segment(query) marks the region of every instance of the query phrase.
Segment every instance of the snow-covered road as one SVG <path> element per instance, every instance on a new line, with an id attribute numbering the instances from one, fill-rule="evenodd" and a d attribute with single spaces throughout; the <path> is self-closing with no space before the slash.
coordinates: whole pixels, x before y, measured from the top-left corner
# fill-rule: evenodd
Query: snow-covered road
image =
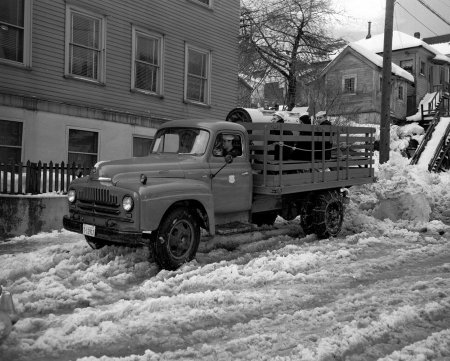
<path id="1" fill-rule="evenodd" d="M 57 232 L 21 238 L 0 245 L 0 283 L 13 293 L 20 318 L 9 337 L 0 347 L 0 360 L 84 360 L 281 360 L 450 360 L 450 223 L 447 218 L 450 204 L 450 175 L 420 175 L 407 166 L 394 164 L 381 170 L 378 184 L 351 189 L 351 200 L 341 235 L 336 239 L 317 240 L 314 235 L 305 237 L 296 221 L 285 223 L 278 218 L 275 230 L 260 229 L 256 232 L 231 236 L 228 243 L 219 239 L 212 245 L 202 244 L 196 260 L 174 272 L 160 271 L 149 259 L 147 250 L 109 247 L 93 252 L 81 236 L 68 232 Z M 389 214 L 391 219 L 382 220 L 381 214 Z"/>

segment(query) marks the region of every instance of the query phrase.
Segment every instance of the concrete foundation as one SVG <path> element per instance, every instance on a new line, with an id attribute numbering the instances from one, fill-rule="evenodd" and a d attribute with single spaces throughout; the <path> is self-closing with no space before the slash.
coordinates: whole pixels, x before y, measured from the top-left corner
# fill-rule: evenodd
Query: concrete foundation
<path id="1" fill-rule="evenodd" d="M 62 229 L 62 218 L 64 214 L 68 214 L 68 209 L 67 196 L 63 195 L 59 196 L 28 196 L 0 195 L 0 240 L 4 240 L 10 238 L 22 235 L 30 236 L 42 232 L 46 232 Z"/>

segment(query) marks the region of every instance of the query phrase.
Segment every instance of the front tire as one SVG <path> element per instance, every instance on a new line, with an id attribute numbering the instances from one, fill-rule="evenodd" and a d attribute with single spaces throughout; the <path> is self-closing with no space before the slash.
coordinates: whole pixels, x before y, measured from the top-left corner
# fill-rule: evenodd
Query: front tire
<path id="1" fill-rule="evenodd" d="M 164 218 L 152 241 L 152 248 L 154 256 L 156 262 L 161 268 L 169 270 L 175 270 L 185 263 L 190 261 L 194 258 L 197 251 L 200 240 L 200 227 L 196 218 L 186 207 L 181 207 L 173 210 Z"/>
<path id="2" fill-rule="evenodd" d="M 338 191 L 329 191 L 318 196 L 313 212 L 314 228 L 316 234 L 320 239 L 337 236 L 341 230 L 344 214 L 343 197 Z"/>

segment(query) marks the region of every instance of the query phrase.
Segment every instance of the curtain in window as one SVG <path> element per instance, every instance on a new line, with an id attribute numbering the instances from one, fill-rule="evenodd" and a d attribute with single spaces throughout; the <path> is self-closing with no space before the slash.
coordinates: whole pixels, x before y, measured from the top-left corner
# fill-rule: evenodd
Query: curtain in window
<path id="1" fill-rule="evenodd" d="M 0 58 L 6 59 L 19 62 L 23 62 L 24 31 L 24 0 L 2 0 L 0 3 Z"/>
<path id="2" fill-rule="evenodd" d="M 98 72 L 100 52 L 100 20 L 92 18 L 80 14 L 72 13 L 72 37 L 70 45 L 70 74 L 78 75 L 97 80 L 99 76 Z"/>
<path id="3" fill-rule="evenodd" d="M 187 87 L 187 99 L 200 102 L 206 102 L 206 98 L 205 96 L 206 92 L 207 80 L 207 54 L 202 53 L 191 49 L 189 49 L 188 54 L 188 64 Z"/>
<path id="4" fill-rule="evenodd" d="M 156 39 L 147 38 L 142 36 L 137 36 L 135 67 L 135 86 L 136 88 L 153 92 L 157 92 L 157 85 L 159 64 L 159 56 L 158 52 L 159 46 L 159 41 Z"/>

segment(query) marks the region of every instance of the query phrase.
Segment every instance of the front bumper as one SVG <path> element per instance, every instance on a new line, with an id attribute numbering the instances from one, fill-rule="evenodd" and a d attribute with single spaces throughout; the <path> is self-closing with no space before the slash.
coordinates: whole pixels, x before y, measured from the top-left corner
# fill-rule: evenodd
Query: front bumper
<path id="1" fill-rule="evenodd" d="M 139 245 L 144 245 L 148 243 L 144 239 L 142 232 L 124 232 L 109 228 L 96 225 L 95 232 L 95 237 L 104 240 L 128 246 Z M 78 220 L 71 219 L 69 216 L 65 215 L 63 218 L 63 227 L 67 230 L 78 233 L 83 234 L 83 222 Z"/>

